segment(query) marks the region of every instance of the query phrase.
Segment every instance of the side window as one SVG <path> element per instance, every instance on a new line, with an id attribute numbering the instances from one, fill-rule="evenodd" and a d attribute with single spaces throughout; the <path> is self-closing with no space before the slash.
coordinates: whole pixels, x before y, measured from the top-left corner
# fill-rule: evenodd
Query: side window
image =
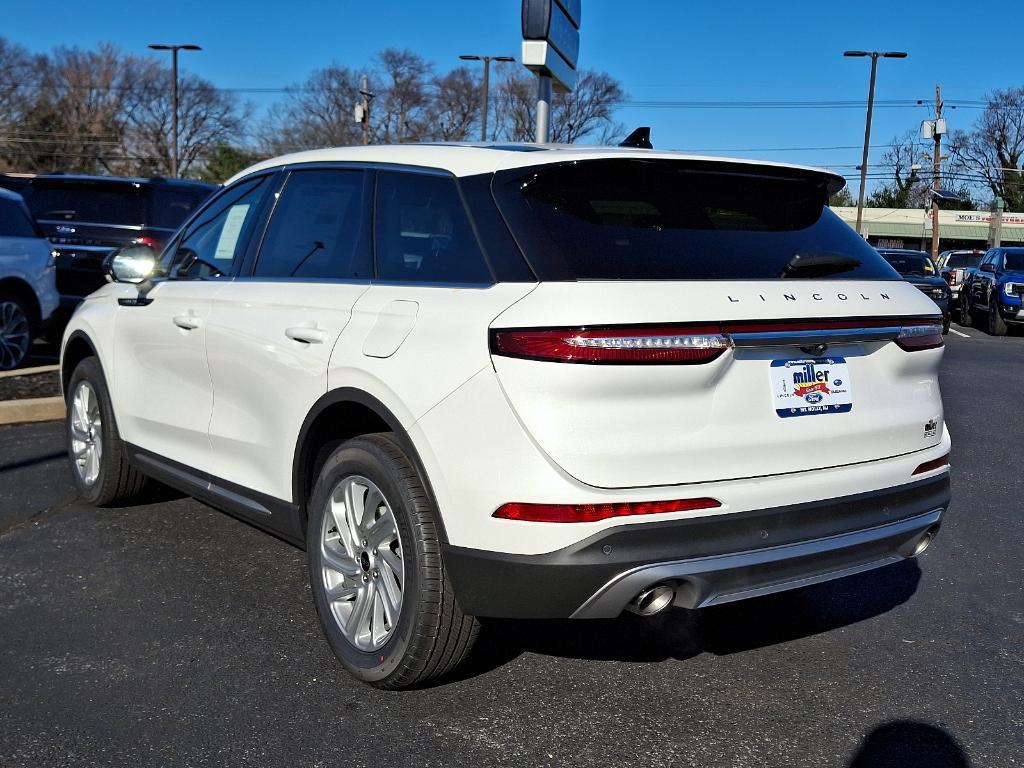
<path id="1" fill-rule="evenodd" d="M 33 238 L 38 236 L 33 223 L 29 218 L 21 204 L 16 201 L 0 197 L 0 236 L 7 237 L 18 237 Z"/>
<path id="2" fill-rule="evenodd" d="M 297 170 L 290 174 L 275 208 L 261 246 L 254 273 L 256 277 L 355 278 L 369 279 L 372 275 L 372 261 L 368 228 L 368 208 L 364 200 L 365 173 L 358 170 Z"/>
<path id="3" fill-rule="evenodd" d="M 171 279 L 202 279 L 223 277 L 230 274 L 235 259 L 241 257 L 255 220 L 259 203 L 269 183 L 267 175 L 238 184 L 226 191 L 203 210 L 173 248 L 169 248 L 164 258 L 166 272 Z"/>
<path id="4" fill-rule="evenodd" d="M 431 175 L 388 171 L 378 173 L 377 182 L 375 220 L 375 247 L 378 279 L 411 282 L 492 283 L 493 279 L 475 236 L 453 178 Z"/>

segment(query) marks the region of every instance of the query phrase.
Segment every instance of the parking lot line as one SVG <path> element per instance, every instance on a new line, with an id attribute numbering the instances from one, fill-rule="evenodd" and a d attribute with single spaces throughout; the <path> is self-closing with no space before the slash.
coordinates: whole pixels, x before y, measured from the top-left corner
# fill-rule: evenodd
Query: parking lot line
<path id="1" fill-rule="evenodd" d="M 949 328 L 950 332 L 964 338 L 972 338 L 967 334 L 959 331 L 953 328 Z"/>

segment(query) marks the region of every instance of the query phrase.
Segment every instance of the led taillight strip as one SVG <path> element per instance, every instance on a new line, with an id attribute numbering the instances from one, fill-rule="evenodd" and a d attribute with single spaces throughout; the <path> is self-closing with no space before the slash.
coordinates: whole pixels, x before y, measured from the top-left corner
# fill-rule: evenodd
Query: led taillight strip
<path id="1" fill-rule="evenodd" d="M 701 364 L 714 361 L 732 346 L 788 346 L 894 340 L 905 351 L 932 349 L 943 345 L 941 322 L 934 318 L 869 318 L 857 320 L 831 320 L 827 319 L 772 322 L 734 322 L 662 327 L 620 326 L 603 328 L 505 329 L 491 331 L 491 352 L 496 355 L 556 362 L 622 364 Z"/>
<path id="2" fill-rule="evenodd" d="M 604 503 L 596 504 L 561 504 L 507 503 L 498 508 L 492 516 L 496 518 L 520 521 L 555 523 L 593 522 L 618 517 L 659 514 L 717 508 L 721 507 L 721 502 L 712 498 L 696 498 L 690 499 L 667 501 Z"/>

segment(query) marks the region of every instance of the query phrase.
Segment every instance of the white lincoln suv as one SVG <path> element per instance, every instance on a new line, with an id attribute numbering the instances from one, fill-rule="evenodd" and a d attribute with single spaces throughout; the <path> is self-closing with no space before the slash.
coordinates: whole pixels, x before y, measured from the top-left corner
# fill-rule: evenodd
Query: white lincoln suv
<path id="1" fill-rule="evenodd" d="M 387 689 L 416 685 L 451 671 L 470 651 L 482 617 L 603 617 L 707 606 L 844 576 L 917 555 L 931 543 L 950 498 L 947 436 L 937 376 L 944 338 L 936 307 L 826 207 L 843 179 L 817 169 L 635 149 L 508 145 L 405 145 L 311 151 L 262 162 L 233 178 L 182 226 L 159 257 L 144 246 L 128 247 L 108 261 L 109 283 L 87 299 L 69 324 L 61 351 L 69 452 L 80 494 L 99 506 L 136 494 L 153 477 L 306 549 L 315 605 L 331 648 L 356 678 Z"/>

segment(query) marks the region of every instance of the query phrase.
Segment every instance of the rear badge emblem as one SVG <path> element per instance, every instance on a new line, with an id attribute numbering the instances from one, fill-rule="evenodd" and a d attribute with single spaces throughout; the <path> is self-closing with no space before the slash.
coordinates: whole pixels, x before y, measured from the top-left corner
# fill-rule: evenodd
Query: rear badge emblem
<path id="1" fill-rule="evenodd" d="M 931 419 L 925 424 L 924 431 L 924 437 L 928 438 L 937 436 L 938 421 L 937 417 Z"/>

